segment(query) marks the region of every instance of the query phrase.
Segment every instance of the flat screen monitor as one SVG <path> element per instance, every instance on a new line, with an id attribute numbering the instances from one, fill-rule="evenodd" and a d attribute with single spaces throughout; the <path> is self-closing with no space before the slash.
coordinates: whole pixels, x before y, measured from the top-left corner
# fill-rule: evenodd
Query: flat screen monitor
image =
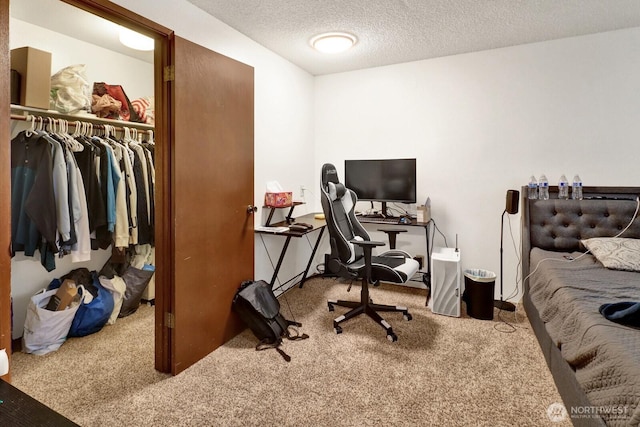
<path id="1" fill-rule="evenodd" d="M 345 160 L 345 186 L 355 192 L 359 200 L 369 201 L 415 203 L 416 199 L 416 159 L 381 159 L 379 160 Z"/>

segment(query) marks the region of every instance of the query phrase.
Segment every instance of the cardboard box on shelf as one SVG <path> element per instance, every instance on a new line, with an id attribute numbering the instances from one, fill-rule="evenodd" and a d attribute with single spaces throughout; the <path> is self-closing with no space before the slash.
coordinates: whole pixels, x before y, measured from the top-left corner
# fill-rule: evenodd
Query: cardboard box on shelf
<path id="1" fill-rule="evenodd" d="M 61 285 L 57 292 L 50 299 L 46 307 L 46 309 L 53 311 L 60 311 L 66 309 L 71 303 L 78 294 L 77 288 L 75 282 L 70 279 L 66 279 Z"/>
<path id="2" fill-rule="evenodd" d="M 11 68 L 20 74 L 20 105 L 44 109 L 49 109 L 49 102 L 51 82 L 51 53 L 30 47 L 22 47 L 11 50 Z"/>
<path id="3" fill-rule="evenodd" d="M 267 192 L 265 195 L 265 206 L 272 207 L 288 207 L 292 205 L 292 192 L 280 192 L 276 193 Z"/>

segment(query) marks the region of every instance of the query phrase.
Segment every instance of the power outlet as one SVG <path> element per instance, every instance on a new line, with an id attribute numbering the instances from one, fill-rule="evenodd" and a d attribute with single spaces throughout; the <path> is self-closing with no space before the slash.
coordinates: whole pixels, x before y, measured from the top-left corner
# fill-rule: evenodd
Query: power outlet
<path id="1" fill-rule="evenodd" d="M 305 194 L 304 195 L 305 189 L 305 188 L 302 184 L 300 187 L 300 197 L 303 198 L 304 198 Z"/>

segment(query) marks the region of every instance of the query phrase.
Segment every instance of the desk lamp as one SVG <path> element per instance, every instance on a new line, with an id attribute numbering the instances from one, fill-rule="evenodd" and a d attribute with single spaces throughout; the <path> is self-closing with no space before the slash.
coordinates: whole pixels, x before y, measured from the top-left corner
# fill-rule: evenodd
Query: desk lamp
<path id="1" fill-rule="evenodd" d="M 503 239 L 504 217 L 505 214 L 514 214 L 518 213 L 519 191 L 515 190 L 508 190 L 506 197 L 506 207 L 502 214 L 501 225 L 500 252 L 500 300 L 494 300 L 494 307 L 506 311 L 515 311 L 516 309 L 515 304 L 503 300 Z"/>

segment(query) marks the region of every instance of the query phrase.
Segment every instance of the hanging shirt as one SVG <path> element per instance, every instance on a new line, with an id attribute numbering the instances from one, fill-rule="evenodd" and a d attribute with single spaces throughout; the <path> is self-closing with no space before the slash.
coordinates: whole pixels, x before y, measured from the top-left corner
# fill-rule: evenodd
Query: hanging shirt
<path id="1" fill-rule="evenodd" d="M 98 179 L 98 175 L 96 172 L 96 158 L 99 154 L 98 148 L 85 137 L 78 137 L 77 140 L 84 145 L 84 150 L 73 153 L 82 176 L 86 199 L 90 232 L 94 232 L 99 227 L 106 225 L 106 210 L 103 198 L 101 196 L 100 185 Z"/>
<path id="2" fill-rule="evenodd" d="M 91 258 L 91 248 L 88 210 L 86 197 L 84 197 L 85 191 L 82 175 L 79 168 L 76 168 L 77 180 L 76 178 L 77 189 L 81 197 L 79 198 L 80 210 L 80 215 L 79 219 L 75 224 L 76 229 L 77 241 L 71 248 L 71 256 L 72 262 L 80 262 L 89 261 Z"/>
<path id="3" fill-rule="evenodd" d="M 62 242 L 70 240 L 70 230 L 71 226 L 69 209 L 68 188 L 68 178 L 66 164 L 64 158 L 64 152 L 60 143 L 56 140 L 47 135 L 43 136 L 53 145 L 53 168 L 52 172 L 53 188 L 55 198 L 58 230 Z"/>
<path id="4" fill-rule="evenodd" d="M 55 246 L 56 238 L 56 207 L 53 189 L 52 171 L 53 167 L 53 158 L 50 144 L 40 135 L 34 133 L 20 132 L 11 142 L 11 202 L 12 256 L 18 251 L 24 251 L 26 256 L 33 256 L 42 238 L 50 245 Z"/>

